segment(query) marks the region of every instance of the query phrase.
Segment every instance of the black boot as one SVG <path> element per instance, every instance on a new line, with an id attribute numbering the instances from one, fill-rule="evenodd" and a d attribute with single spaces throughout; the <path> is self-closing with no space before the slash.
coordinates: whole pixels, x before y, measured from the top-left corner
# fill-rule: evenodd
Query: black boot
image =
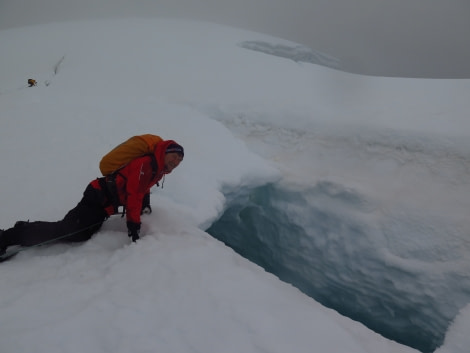
<path id="1" fill-rule="evenodd" d="M 7 247 L 5 239 L 2 236 L 4 232 L 4 230 L 0 230 L 0 256 L 4 254 L 6 251 Z"/>

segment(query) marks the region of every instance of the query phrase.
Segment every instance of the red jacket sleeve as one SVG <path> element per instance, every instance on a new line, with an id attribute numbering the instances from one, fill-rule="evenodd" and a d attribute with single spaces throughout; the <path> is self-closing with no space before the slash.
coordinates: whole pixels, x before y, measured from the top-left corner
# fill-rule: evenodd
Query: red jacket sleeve
<path id="1" fill-rule="evenodd" d="M 140 218 L 142 206 L 142 202 L 145 195 L 155 183 L 152 179 L 152 169 L 149 157 L 142 157 L 134 160 L 121 170 L 122 180 L 125 184 L 117 187 L 120 199 L 126 209 L 127 221 L 138 223 L 142 222 Z"/>

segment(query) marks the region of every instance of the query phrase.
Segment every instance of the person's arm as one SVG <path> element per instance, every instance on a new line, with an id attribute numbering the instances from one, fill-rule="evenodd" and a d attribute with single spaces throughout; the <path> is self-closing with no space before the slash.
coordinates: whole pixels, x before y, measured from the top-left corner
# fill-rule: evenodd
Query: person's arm
<path id="1" fill-rule="evenodd" d="M 141 222 L 141 213 L 144 197 L 149 192 L 148 185 L 151 178 L 151 170 L 149 161 L 145 158 L 138 158 L 130 163 L 126 168 L 127 169 L 126 196 L 126 214 L 128 233 L 129 237 L 131 237 L 133 241 L 136 241 L 139 237 Z"/>

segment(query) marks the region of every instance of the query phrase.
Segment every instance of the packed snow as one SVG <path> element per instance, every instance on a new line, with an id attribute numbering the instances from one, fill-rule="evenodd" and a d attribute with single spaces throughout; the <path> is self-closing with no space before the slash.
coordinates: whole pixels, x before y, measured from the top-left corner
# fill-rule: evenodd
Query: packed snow
<path id="1" fill-rule="evenodd" d="M 345 218 L 356 217 L 375 230 L 387 220 L 388 232 L 372 232 L 370 238 L 345 241 L 334 234 L 321 241 L 352 256 L 347 260 L 365 265 L 357 271 L 380 277 L 358 244 L 367 243 L 376 260 L 386 264 L 379 271 L 393 271 L 431 281 L 431 286 L 395 281 L 408 294 L 436 299 L 448 328 L 442 347 L 436 347 L 435 353 L 466 353 L 470 344 L 470 275 L 470 202 L 469 113 L 470 80 L 432 80 L 371 77 L 349 74 L 326 67 L 243 48 L 242 43 L 254 42 L 296 47 L 294 43 L 248 31 L 205 23 L 171 20 L 130 18 L 126 19 L 55 23 L 0 31 L 1 60 L 0 65 L 0 175 L 0 228 L 9 228 L 18 220 L 58 220 L 79 201 L 87 184 L 99 175 L 98 163 L 103 154 L 132 135 L 151 133 L 175 140 L 185 147 L 185 160 L 151 195 L 153 214 L 143 216 L 142 238 L 133 245 L 127 236 L 124 219 L 114 215 L 90 241 L 79 244 L 57 244 L 31 249 L 0 265 L 0 352 L 296 352 L 401 353 L 418 351 L 391 340 L 321 304 L 244 257 L 205 232 L 243 192 L 270 184 L 301 193 L 321 185 L 338 185 L 367 201 L 359 209 L 341 208 Z M 305 217 L 294 200 L 285 210 L 292 216 Z M 416 229 L 420 237 L 411 237 L 403 230 Z M 27 85 L 29 77 L 39 82 L 35 88 Z M 324 202 L 325 208 L 335 208 L 335 203 Z"/>

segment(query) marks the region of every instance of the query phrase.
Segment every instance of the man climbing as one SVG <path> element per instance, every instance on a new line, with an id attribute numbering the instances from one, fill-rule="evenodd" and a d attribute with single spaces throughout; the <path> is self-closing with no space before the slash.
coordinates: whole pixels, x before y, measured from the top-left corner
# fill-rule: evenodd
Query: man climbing
<path id="1" fill-rule="evenodd" d="M 160 140 L 156 143 L 153 153 L 144 155 L 133 159 L 113 174 L 93 180 L 86 188 L 82 198 L 75 208 L 69 211 L 62 220 L 54 222 L 35 221 L 37 222 L 17 221 L 14 227 L 0 232 L 0 255 L 6 252 L 7 247 L 12 245 L 29 246 L 55 241 L 70 242 L 86 241 L 99 230 L 105 220 L 117 212 L 119 206 L 123 206 L 126 214 L 128 235 L 134 242 L 138 240 L 141 226 L 141 214 L 150 203 L 148 197 L 151 188 L 180 164 L 184 156 L 184 148 L 173 140 Z M 147 200 L 148 204 L 143 203 Z"/>

